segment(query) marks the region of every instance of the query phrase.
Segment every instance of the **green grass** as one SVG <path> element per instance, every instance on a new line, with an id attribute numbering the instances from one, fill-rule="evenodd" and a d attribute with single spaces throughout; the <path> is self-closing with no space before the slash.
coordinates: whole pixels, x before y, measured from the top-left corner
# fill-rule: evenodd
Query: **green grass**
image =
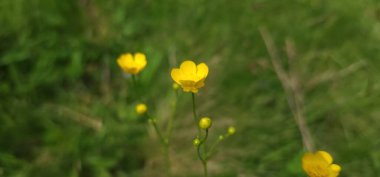
<path id="1" fill-rule="evenodd" d="M 162 176 L 163 163 L 159 142 L 149 126 L 134 113 L 137 97 L 126 97 L 133 89 L 129 79 L 122 74 L 115 61 L 120 54 L 126 52 L 145 52 L 149 64 L 140 77 L 141 92 L 153 114 L 163 123 L 168 114 L 172 97 L 170 69 L 186 59 L 206 62 L 211 69 L 205 86 L 197 97 L 200 115 L 209 116 L 214 120 L 211 138 L 215 138 L 231 124 L 237 126 L 237 134 L 224 143 L 210 163 L 210 176 L 281 176 L 285 177 L 306 176 L 300 166 L 300 159 L 304 151 L 300 135 L 287 102 L 287 96 L 270 63 L 269 56 L 259 32 L 259 27 L 265 27 L 273 37 L 284 66 L 289 67 L 284 49 L 285 41 L 294 41 L 297 53 L 295 68 L 303 86 L 330 71 L 334 79 L 314 86 L 305 92 L 305 114 L 317 148 L 329 151 L 343 168 L 341 176 L 354 177 L 373 177 L 380 173 L 380 142 L 378 136 L 380 125 L 379 99 L 380 59 L 380 3 L 374 0 L 336 1 L 318 0 L 270 1 L 266 0 L 220 1 L 195 0 L 191 1 L 159 1 L 147 0 L 105 1 L 71 0 L 63 1 L 33 0 L 0 1 L 0 176 L 15 177 L 32 176 L 83 177 Z M 191 141 L 194 137 L 190 94 L 182 94 L 176 118 L 174 140 L 171 149 L 174 176 L 200 176 L 202 171 L 201 165 L 197 158 Z M 360 67 L 339 78 L 336 74 L 358 62 L 364 63 Z"/>

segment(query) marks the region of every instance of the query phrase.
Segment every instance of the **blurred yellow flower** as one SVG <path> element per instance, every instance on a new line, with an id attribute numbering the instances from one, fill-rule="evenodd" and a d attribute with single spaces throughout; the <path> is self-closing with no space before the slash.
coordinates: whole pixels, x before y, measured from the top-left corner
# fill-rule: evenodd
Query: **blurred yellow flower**
<path id="1" fill-rule="evenodd" d="M 179 85 L 182 87 L 185 92 L 190 92 L 197 93 L 199 88 L 201 88 L 205 85 L 204 82 L 208 74 L 208 67 L 205 63 L 201 63 L 197 65 L 192 61 L 186 60 L 180 65 L 180 68 L 176 68 L 172 69 L 171 74 L 172 79 Z"/>
<path id="2" fill-rule="evenodd" d="M 318 151 L 315 153 L 311 153 L 309 152 L 305 153 L 302 159 L 302 166 L 304 170 L 308 175 L 310 177 L 337 177 L 339 174 L 341 170 L 340 166 L 336 164 L 332 164 L 333 160 L 332 156 L 327 152 L 323 151 Z"/>
<path id="3" fill-rule="evenodd" d="M 124 72 L 132 74 L 137 74 L 142 70 L 144 69 L 147 63 L 145 54 L 139 53 L 135 53 L 134 56 L 132 54 L 128 53 L 121 55 L 117 60 L 118 65 L 122 68 Z"/>
<path id="4" fill-rule="evenodd" d="M 145 104 L 141 103 L 137 105 L 136 108 L 135 107 L 137 113 L 141 115 L 146 113 L 148 108 L 147 107 Z"/>
<path id="5" fill-rule="evenodd" d="M 202 129 L 207 129 L 211 127 L 212 123 L 211 119 L 208 117 L 204 117 L 200 119 L 199 123 L 199 127 Z"/>
<path id="6" fill-rule="evenodd" d="M 235 127 L 231 126 L 229 127 L 228 128 L 227 132 L 230 136 L 231 135 L 235 134 L 236 130 Z"/>

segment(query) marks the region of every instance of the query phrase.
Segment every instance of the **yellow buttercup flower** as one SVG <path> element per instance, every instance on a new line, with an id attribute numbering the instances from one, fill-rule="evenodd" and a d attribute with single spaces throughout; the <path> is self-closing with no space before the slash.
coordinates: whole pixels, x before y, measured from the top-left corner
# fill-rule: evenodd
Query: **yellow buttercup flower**
<path id="1" fill-rule="evenodd" d="M 302 159 L 302 166 L 304 170 L 308 175 L 310 177 L 337 177 L 341 171 L 341 167 L 337 164 L 333 164 L 333 159 L 331 155 L 327 152 L 323 151 L 318 151 L 315 153 L 311 153 L 309 152 L 305 153 Z"/>
<path id="2" fill-rule="evenodd" d="M 180 68 L 176 68 L 172 69 L 171 74 L 172 79 L 179 85 L 182 87 L 185 92 L 190 92 L 197 93 L 199 88 L 201 88 L 205 85 L 204 82 L 208 74 L 208 67 L 205 63 L 201 63 L 197 65 L 192 61 L 186 60 L 180 65 Z"/>
<path id="3" fill-rule="evenodd" d="M 137 105 L 136 108 L 135 107 L 137 113 L 141 115 L 146 113 L 148 108 L 147 107 L 145 104 L 141 103 Z"/>
<path id="4" fill-rule="evenodd" d="M 128 53 L 121 55 L 117 60 L 118 65 L 122 68 L 124 72 L 132 74 L 138 74 L 140 71 L 144 69 L 147 63 L 145 54 L 140 53 L 136 53 L 133 55 L 129 53 Z"/>
<path id="5" fill-rule="evenodd" d="M 212 123 L 211 119 L 208 117 L 204 117 L 200 119 L 199 123 L 199 127 L 202 129 L 207 129 L 211 127 Z"/>

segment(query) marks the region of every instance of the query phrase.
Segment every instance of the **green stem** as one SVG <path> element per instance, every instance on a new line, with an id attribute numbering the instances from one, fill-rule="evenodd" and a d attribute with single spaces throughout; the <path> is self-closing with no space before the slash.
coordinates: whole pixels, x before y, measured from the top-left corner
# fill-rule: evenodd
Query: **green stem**
<path id="1" fill-rule="evenodd" d="M 170 161 L 169 148 L 169 144 L 167 144 L 164 146 L 165 162 L 166 168 L 166 172 L 169 177 L 171 176 L 171 168 L 170 170 L 171 166 Z"/>
<path id="2" fill-rule="evenodd" d="M 168 141 L 163 137 L 163 136 L 161 132 L 158 127 L 157 122 L 156 124 L 156 120 L 150 118 L 150 120 L 156 132 L 160 139 L 161 142 L 165 147 Z"/>
<path id="3" fill-rule="evenodd" d="M 169 147 L 169 142 L 168 138 L 165 138 L 162 133 L 157 124 L 156 120 L 149 118 L 150 121 L 153 126 L 155 131 L 159 137 L 161 143 L 163 148 L 165 161 L 166 170 L 167 176 L 171 176 L 170 168 L 170 164 Z M 147 112 L 147 116 L 150 117 L 148 113 Z"/>
<path id="4" fill-rule="evenodd" d="M 198 120 L 196 112 L 196 106 L 195 99 L 195 95 L 196 94 L 192 93 L 192 97 L 193 109 L 193 115 L 196 127 L 197 127 L 198 131 L 198 136 L 200 136 L 201 132 L 201 131 L 198 125 Z"/>
<path id="5" fill-rule="evenodd" d="M 175 116 L 176 112 L 178 99 L 178 95 L 176 91 L 176 94 L 175 99 L 172 106 L 172 110 L 173 110 L 169 118 L 167 128 L 166 135 L 168 140 L 169 140 L 172 134 L 173 128 L 173 120 Z"/>
<path id="6" fill-rule="evenodd" d="M 206 141 L 208 137 L 208 129 L 206 129 L 205 132 L 206 133 L 204 138 L 201 140 L 200 141 L 199 145 L 197 147 L 197 152 L 198 156 L 202 163 L 204 171 L 204 176 L 207 177 L 208 175 L 207 162 L 207 158 L 202 156 L 201 149 L 202 144 L 204 147 L 204 144 Z"/>
<path id="7" fill-rule="evenodd" d="M 163 136 L 155 120 L 151 118 L 149 118 L 155 130 L 155 131 L 159 137 L 161 143 L 163 147 L 165 162 L 167 176 L 171 177 L 170 168 L 170 164 L 169 147 L 169 140 Z"/>
<path id="8" fill-rule="evenodd" d="M 221 140 L 222 139 L 217 139 L 211 147 L 209 151 L 206 155 L 205 159 L 208 160 L 215 151 L 215 149 L 217 146 L 223 139 Z"/>
<path id="9" fill-rule="evenodd" d="M 138 101 L 141 101 L 141 98 L 138 90 L 138 86 L 137 75 L 133 75 L 132 73 L 132 81 L 133 89 L 136 95 Z"/>
<path id="10" fill-rule="evenodd" d="M 171 172 L 170 167 L 171 169 L 170 158 L 169 150 L 170 144 L 170 139 L 172 134 L 173 128 L 173 121 L 176 111 L 178 99 L 178 92 L 176 92 L 175 99 L 172 106 L 172 110 L 173 110 L 169 118 L 167 126 L 166 134 L 166 138 L 167 142 L 165 146 L 164 147 L 165 159 L 167 174 L 169 177 L 171 176 Z"/>

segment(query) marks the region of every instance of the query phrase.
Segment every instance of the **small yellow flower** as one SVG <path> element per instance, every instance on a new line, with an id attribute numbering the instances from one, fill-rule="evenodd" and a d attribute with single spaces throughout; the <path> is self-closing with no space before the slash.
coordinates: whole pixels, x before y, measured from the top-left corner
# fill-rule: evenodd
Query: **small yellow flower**
<path id="1" fill-rule="evenodd" d="M 309 152 L 305 153 L 302 159 L 302 166 L 304 170 L 308 175 L 310 177 L 337 177 L 341 171 L 341 167 L 337 164 L 333 164 L 333 160 L 332 156 L 328 153 L 324 151 L 318 151 L 315 153 L 311 153 Z"/>
<path id="2" fill-rule="evenodd" d="M 197 93 L 199 88 L 201 88 L 205 85 L 204 82 L 208 74 L 208 67 L 205 63 L 201 63 L 197 65 L 192 61 L 186 60 L 180 65 L 180 68 L 176 68 L 172 69 L 171 74 L 172 79 L 179 85 L 182 87 L 185 92 L 190 92 Z"/>
<path id="3" fill-rule="evenodd" d="M 199 138 L 195 138 L 193 141 L 193 145 L 196 146 L 197 146 L 201 143 L 200 142 Z"/>
<path id="4" fill-rule="evenodd" d="M 137 74 L 142 70 L 144 69 L 147 63 L 145 54 L 139 53 L 135 53 L 134 56 L 132 54 L 128 53 L 121 55 L 117 60 L 118 65 L 122 68 L 124 72 L 132 74 Z"/>
<path id="5" fill-rule="evenodd" d="M 135 109 L 136 109 L 136 112 L 140 115 L 145 114 L 146 113 L 148 108 L 147 107 L 145 104 L 141 103 L 137 105 Z"/>
<path id="6" fill-rule="evenodd" d="M 231 126 L 229 128 L 228 126 L 227 132 L 230 136 L 231 135 L 235 134 L 236 130 L 235 127 Z"/>
<path id="7" fill-rule="evenodd" d="M 212 123 L 211 119 L 208 117 L 204 117 L 200 119 L 199 123 L 199 127 L 202 129 L 209 129 L 211 127 Z"/>

